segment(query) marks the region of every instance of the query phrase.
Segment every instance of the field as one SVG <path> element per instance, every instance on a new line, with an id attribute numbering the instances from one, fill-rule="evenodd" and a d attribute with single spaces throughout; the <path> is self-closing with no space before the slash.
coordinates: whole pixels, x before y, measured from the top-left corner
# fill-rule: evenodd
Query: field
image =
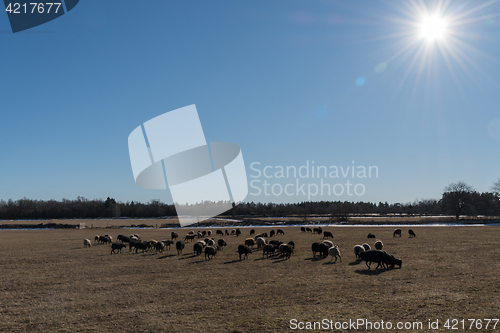
<path id="1" fill-rule="evenodd" d="M 193 256 L 191 242 L 187 245 L 183 254 L 179 256 L 174 248 L 161 254 L 150 252 L 134 254 L 124 249 L 122 254 L 110 255 L 110 245 L 94 245 L 90 248 L 83 248 L 83 239 L 107 233 L 116 238 L 118 234 L 139 233 L 143 240 L 169 238 L 171 230 L 161 229 L 0 230 L 0 296 L 0 332 L 292 332 L 291 319 L 306 323 L 325 319 L 340 322 L 365 318 L 373 323 L 422 322 L 423 328 L 408 329 L 404 332 L 447 332 L 451 331 L 490 332 L 500 331 L 500 323 L 492 331 L 493 321 L 488 328 L 470 328 L 467 319 L 500 318 L 500 228 L 493 226 L 468 226 L 464 227 L 414 227 L 417 237 L 410 239 L 404 226 L 402 238 L 393 238 L 391 227 L 324 227 L 335 235 L 334 242 L 342 251 L 342 262 L 330 263 L 330 258 L 313 260 L 310 243 L 321 240 L 321 236 L 301 232 L 299 227 L 284 227 L 285 236 L 273 237 L 286 242 L 293 240 L 296 246 L 294 255 L 287 261 L 276 256 L 264 259 L 261 252 L 254 251 L 247 260 L 239 261 L 236 249 L 248 236 L 250 228 L 242 228 L 242 236 L 223 236 L 229 245 L 212 260 L 205 260 L 203 256 Z M 370 231 L 385 243 L 384 250 L 403 260 L 402 268 L 367 270 L 366 264 L 356 262 L 352 251 L 353 245 L 367 242 L 373 246 L 374 240 L 365 238 Z M 465 319 L 466 329 L 453 330 L 444 328 L 446 319 Z M 438 330 L 428 330 L 428 320 L 439 321 Z M 369 331 L 390 332 L 402 331 L 394 327 Z M 341 330 L 347 332 L 365 331 L 363 326 L 356 330 L 352 328 Z M 182 238 L 189 229 L 176 229 Z M 258 234 L 272 228 L 255 228 Z"/>

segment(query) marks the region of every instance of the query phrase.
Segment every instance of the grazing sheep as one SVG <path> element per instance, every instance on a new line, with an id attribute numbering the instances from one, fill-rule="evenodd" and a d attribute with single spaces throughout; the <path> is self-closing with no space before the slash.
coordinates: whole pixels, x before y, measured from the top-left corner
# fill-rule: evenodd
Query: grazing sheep
<path id="1" fill-rule="evenodd" d="M 269 256 L 270 254 L 274 254 L 277 247 L 275 246 L 277 245 L 268 244 L 263 247 L 263 258 L 265 254 L 266 255 Z"/>
<path id="2" fill-rule="evenodd" d="M 267 243 L 265 239 L 261 237 L 257 238 L 256 242 L 258 250 L 261 250 L 259 249 L 263 248 L 263 246 L 267 245 Z"/>
<path id="3" fill-rule="evenodd" d="M 383 251 L 386 255 L 385 258 L 386 262 L 385 262 L 387 266 L 392 266 L 393 269 L 397 264 L 401 269 L 402 265 L 402 260 L 394 257 L 394 256 L 387 253 Z"/>
<path id="4" fill-rule="evenodd" d="M 217 253 L 217 248 L 213 246 L 207 246 L 205 249 L 205 260 L 206 260 L 208 256 L 208 260 L 214 258 Z"/>
<path id="5" fill-rule="evenodd" d="M 235 230 L 237 231 L 235 232 L 236 236 L 238 236 L 242 233 L 241 232 L 239 228 Z"/>
<path id="6" fill-rule="evenodd" d="M 121 253 L 121 249 L 125 247 L 126 247 L 126 245 L 122 243 L 112 243 L 111 246 L 111 254 L 116 253 L 115 250 L 119 252 L 117 253 Z"/>
<path id="7" fill-rule="evenodd" d="M 204 237 L 203 233 L 199 231 L 197 233 L 197 237 L 200 238 Z"/>
<path id="8" fill-rule="evenodd" d="M 250 235 L 255 234 L 255 229 L 251 229 L 250 231 Z"/>
<path id="9" fill-rule="evenodd" d="M 416 237 L 416 236 L 413 230 L 411 229 L 408 230 L 409 236 L 411 238 Z"/>
<path id="10" fill-rule="evenodd" d="M 137 234 L 132 235 L 140 240 L 141 239 L 139 235 Z"/>
<path id="11" fill-rule="evenodd" d="M 108 238 L 108 242 L 112 243 L 113 239 L 113 237 L 109 235 L 105 235 L 104 237 Z"/>
<path id="12" fill-rule="evenodd" d="M 324 231 L 323 234 L 323 238 L 331 238 L 333 239 L 334 237 L 332 233 L 328 231 Z"/>
<path id="13" fill-rule="evenodd" d="M 301 232 L 306 232 L 306 231 L 305 227 L 302 227 L 300 228 Z"/>
<path id="14" fill-rule="evenodd" d="M 198 242 L 196 242 L 193 246 L 193 250 L 195 255 L 199 255 L 203 252 L 204 246 L 202 243 Z"/>
<path id="15" fill-rule="evenodd" d="M 206 233 L 207 236 L 211 236 L 212 235 L 212 231 L 210 230 L 209 229 Z"/>
<path id="16" fill-rule="evenodd" d="M 375 243 L 375 249 L 380 250 L 382 250 L 383 246 L 383 245 L 382 241 L 378 240 Z"/>
<path id="17" fill-rule="evenodd" d="M 155 244 L 155 249 L 157 254 L 158 252 L 162 253 L 165 248 L 166 247 L 164 243 L 160 241 Z"/>
<path id="18" fill-rule="evenodd" d="M 356 260 L 361 260 L 360 252 L 361 253 L 365 251 L 365 248 L 361 245 L 355 245 L 354 248 L 354 253 L 356 257 Z"/>
<path id="19" fill-rule="evenodd" d="M 231 231 L 231 235 L 236 235 L 236 229 L 232 229 Z"/>
<path id="20" fill-rule="evenodd" d="M 287 259 L 290 258 L 290 257 L 293 252 L 293 248 L 291 245 L 287 244 L 283 244 L 281 245 L 280 245 L 279 249 L 282 256 Z"/>
<path id="21" fill-rule="evenodd" d="M 332 261 L 334 256 L 335 258 L 335 263 L 337 260 L 337 255 L 340 259 L 340 263 L 342 261 L 340 253 L 340 251 L 336 245 L 334 246 L 329 248 L 328 253 L 332 257 L 331 261 Z"/>
<path id="22" fill-rule="evenodd" d="M 193 239 L 197 236 L 194 234 L 188 234 L 187 236 L 186 234 L 184 241 L 195 240 Z"/>
<path id="23" fill-rule="evenodd" d="M 250 247 L 254 246 L 255 244 L 255 240 L 252 238 L 247 238 L 244 243 L 246 245 Z"/>
<path id="24" fill-rule="evenodd" d="M 326 240 L 322 242 L 328 246 L 328 248 L 329 248 L 334 246 L 333 242 L 328 240 Z"/>
<path id="25" fill-rule="evenodd" d="M 224 232 L 222 230 L 218 229 L 217 231 L 216 229 L 216 234 L 219 235 L 224 235 Z"/>
<path id="26" fill-rule="evenodd" d="M 184 242 L 179 240 L 179 241 L 176 242 L 176 248 L 178 253 L 179 254 L 177 255 L 182 254 L 182 250 L 184 249 L 185 245 L 185 243 Z"/>
<path id="27" fill-rule="evenodd" d="M 361 245 L 364 247 L 365 251 L 367 251 L 371 250 L 371 248 L 369 244 L 365 243 Z"/>
<path id="28" fill-rule="evenodd" d="M 100 236 L 96 235 L 94 239 L 94 243 L 100 242 L 99 241 Z"/>
<path id="29" fill-rule="evenodd" d="M 272 240 L 268 242 L 270 243 L 268 244 L 274 245 L 278 247 L 282 244 L 283 244 L 283 242 L 276 240 Z"/>
<path id="30" fill-rule="evenodd" d="M 225 240 L 223 239 L 219 239 L 217 242 L 218 245 L 221 250 L 226 246 L 227 246 L 227 244 Z"/>
<path id="31" fill-rule="evenodd" d="M 229 233 L 227 229 L 225 231 L 225 235 L 229 235 Z"/>
<path id="32" fill-rule="evenodd" d="M 361 260 L 365 262 L 369 270 L 370 268 L 371 270 L 371 264 L 372 262 L 376 262 L 378 264 L 376 268 L 377 270 L 381 265 L 383 269 L 384 268 L 384 264 L 386 260 L 386 255 L 384 251 L 376 250 L 370 250 L 360 253 Z"/>
<path id="33" fill-rule="evenodd" d="M 376 236 L 374 234 L 370 233 L 367 235 L 367 238 L 376 238 Z"/>
<path id="34" fill-rule="evenodd" d="M 138 253 L 138 250 L 142 250 L 143 254 L 149 247 L 149 243 L 147 242 L 135 242 L 137 243 L 133 243 L 133 247 L 135 248 L 135 253 Z M 130 245 L 132 248 L 132 244 L 131 242 Z"/>
<path id="35" fill-rule="evenodd" d="M 269 236 L 272 237 L 277 233 L 273 230 L 271 230 Z"/>
<path id="36" fill-rule="evenodd" d="M 212 238 L 213 239 L 208 239 L 207 243 L 206 241 L 207 245 L 208 246 L 215 246 L 216 243 L 214 239 Z"/>
<path id="37" fill-rule="evenodd" d="M 293 250 L 295 247 L 295 243 L 293 241 L 289 241 L 288 244 L 288 245 L 292 246 Z"/>
<path id="38" fill-rule="evenodd" d="M 164 242 L 165 247 L 168 247 L 168 250 L 170 250 L 170 246 L 174 243 L 172 242 L 174 241 L 166 239 L 161 241 L 163 244 Z"/>
<path id="39" fill-rule="evenodd" d="M 178 238 L 178 234 L 175 232 L 171 232 L 171 237 L 172 241 Z"/>
<path id="40" fill-rule="evenodd" d="M 313 253 L 313 257 L 316 257 L 316 253 L 319 253 L 320 255 L 325 257 L 328 256 L 328 249 L 329 249 L 327 245 L 323 243 L 316 242 L 312 244 L 311 248 Z"/>
<path id="41" fill-rule="evenodd" d="M 281 229 L 277 229 L 276 234 L 277 235 L 285 235 L 284 231 Z"/>
<path id="42" fill-rule="evenodd" d="M 306 228 L 306 232 L 311 232 L 312 234 L 313 230 L 310 228 Z"/>
<path id="43" fill-rule="evenodd" d="M 398 235 L 400 238 L 402 234 L 402 230 L 398 228 L 399 229 L 395 229 L 393 233 L 393 237 L 396 237 Z"/>
<path id="44" fill-rule="evenodd" d="M 191 229 L 188 233 L 189 235 L 193 235 L 194 233 L 193 229 L 192 231 Z"/>
<path id="45" fill-rule="evenodd" d="M 202 231 L 201 233 L 203 238 L 204 237 L 208 234 L 207 233 L 206 231 Z"/>
<path id="46" fill-rule="evenodd" d="M 118 235 L 117 238 L 117 240 L 121 241 L 123 243 L 129 243 L 130 241 L 130 237 L 128 237 L 124 235 Z"/>
<path id="47" fill-rule="evenodd" d="M 99 243 L 102 244 L 107 244 L 109 242 L 109 238 L 105 236 L 99 236 Z"/>
<path id="48" fill-rule="evenodd" d="M 130 242 L 140 242 L 140 239 L 132 235 L 130 238 Z"/>
<path id="49" fill-rule="evenodd" d="M 242 256 L 243 253 L 243 258 L 248 258 L 248 254 L 253 252 L 252 251 L 247 245 L 239 245 L 238 247 L 238 251 L 240 260 L 242 260 L 241 256 Z"/>
<path id="50" fill-rule="evenodd" d="M 313 232 L 319 234 L 320 236 L 323 232 L 322 227 L 317 227 L 319 228 L 314 228 Z"/>
<path id="51" fill-rule="evenodd" d="M 83 243 L 84 247 L 91 247 L 91 241 L 88 239 L 84 239 Z"/>
<path id="52" fill-rule="evenodd" d="M 313 257 L 316 257 L 316 253 L 320 252 L 319 245 L 321 244 L 318 242 L 316 242 L 312 244 L 311 248 L 313 253 Z"/>

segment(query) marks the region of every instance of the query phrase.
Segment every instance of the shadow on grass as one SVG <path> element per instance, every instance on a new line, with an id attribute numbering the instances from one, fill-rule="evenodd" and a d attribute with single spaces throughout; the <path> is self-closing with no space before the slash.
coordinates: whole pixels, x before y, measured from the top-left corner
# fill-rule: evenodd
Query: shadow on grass
<path id="1" fill-rule="evenodd" d="M 329 265 L 334 264 L 341 263 L 341 261 L 329 261 L 322 264 L 325 265 Z"/>
<path id="2" fill-rule="evenodd" d="M 378 275 L 387 271 L 386 269 L 377 269 L 371 270 L 368 269 L 364 270 L 355 270 L 354 272 L 359 274 L 366 275 Z"/>
<path id="3" fill-rule="evenodd" d="M 238 262 L 240 262 L 240 261 L 239 259 L 235 259 L 235 260 L 225 262 L 222 264 L 230 264 Z M 244 261 L 249 259 L 243 259 L 243 257 L 241 261 Z"/>
<path id="4" fill-rule="evenodd" d="M 172 257 L 174 257 L 177 255 L 171 254 L 167 255 L 166 255 L 159 257 L 157 258 L 159 259 L 164 259 Z"/>
<path id="5" fill-rule="evenodd" d="M 353 266 L 354 265 L 358 265 L 362 262 L 358 260 L 355 261 L 351 262 L 347 265 Z"/>
<path id="6" fill-rule="evenodd" d="M 307 258 L 304 260 L 317 261 L 318 261 L 326 259 L 326 257 L 310 257 L 312 258 Z"/>

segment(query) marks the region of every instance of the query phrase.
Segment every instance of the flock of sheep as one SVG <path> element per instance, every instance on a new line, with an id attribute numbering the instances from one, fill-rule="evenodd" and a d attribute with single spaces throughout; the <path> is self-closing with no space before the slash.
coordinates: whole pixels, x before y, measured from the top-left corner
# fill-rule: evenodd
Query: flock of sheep
<path id="1" fill-rule="evenodd" d="M 118 235 L 115 243 L 110 235 L 95 236 L 94 243 L 103 244 L 111 243 L 111 254 L 119 254 L 123 248 L 129 247 L 129 252 L 135 250 L 136 254 L 139 250 L 146 251 L 154 251 L 161 254 L 165 249 L 169 250 L 171 245 L 175 245 L 178 255 L 182 254 L 186 244 L 192 241 L 194 255 L 205 254 L 205 260 L 212 260 L 220 250 L 227 246 L 226 241 L 221 238 L 216 241 L 212 237 L 212 230 L 195 232 L 190 230 L 182 241 L 177 232 L 171 232 L 171 239 L 142 241 L 138 234 L 131 234 L 130 236 Z M 293 241 L 286 243 L 276 240 L 267 240 L 273 236 L 286 234 L 282 229 L 273 230 L 255 235 L 255 230 L 251 228 L 249 238 L 244 239 L 244 244 L 239 244 L 237 250 L 240 260 L 248 258 L 248 254 L 252 253 L 252 249 L 262 252 L 263 257 L 278 255 L 287 260 L 294 253 L 295 245 Z M 382 250 L 384 246 L 381 240 L 376 240 L 374 245 L 375 249 L 373 251 L 368 243 L 353 246 L 356 260 L 365 261 L 369 270 L 372 263 L 377 263 L 376 269 L 381 267 L 386 269 L 390 267 L 402 266 L 402 260 Z M 309 232 L 324 236 L 322 242 L 314 242 L 311 246 L 314 258 L 331 256 L 330 262 L 338 259 L 342 260 L 340 248 L 327 238 L 335 238 L 330 231 L 323 231 L 322 227 L 313 228 L 301 227 L 301 232 Z M 215 234 L 223 236 L 228 235 L 240 236 L 242 231 L 238 228 L 230 231 L 217 230 Z M 395 229 L 392 237 L 401 237 L 402 229 Z M 91 239 L 84 239 L 84 247 L 92 247 Z M 410 238 L 417 236 L 410 228 L 408 232 Z M 376 238 L 374 234 L 369 233 L 367 238 Z"/>

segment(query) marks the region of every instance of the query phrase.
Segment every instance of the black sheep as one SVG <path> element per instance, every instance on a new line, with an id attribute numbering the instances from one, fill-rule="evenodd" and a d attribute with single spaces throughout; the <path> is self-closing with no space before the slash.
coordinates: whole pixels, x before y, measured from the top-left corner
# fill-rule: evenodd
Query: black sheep
<path id="1" fill-rule="evenodd" d="M 248 258 L 248 254 L 253 252 L 252 251 L 247 245 L 239 245 L 238 247 L 238 251 L 240 260 L 242 260 L 241 256 L 244 255 L 243 258 Z"/>

